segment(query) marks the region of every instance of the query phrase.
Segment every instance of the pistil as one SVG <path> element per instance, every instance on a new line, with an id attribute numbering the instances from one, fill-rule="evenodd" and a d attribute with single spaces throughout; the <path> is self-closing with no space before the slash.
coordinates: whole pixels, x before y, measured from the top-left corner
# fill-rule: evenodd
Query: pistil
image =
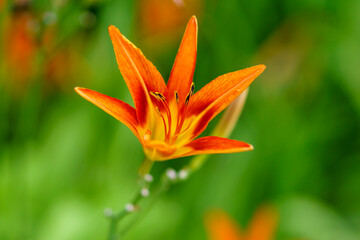
<path id="1" fill-rule="evenodd" d="M 150 91 L 150 95 L 151 95 L 159 101 L 161 102 L 166 112 L 167 118 L 167 125 L 164 117 L 161 113 L 160 109 L 157 107 L 156 106 L 156 110 L 161 117 L 163 121 L 165 132 L 165 142 L 169 142 L 169 141 L 171 134 L 171 113 L 165 97 L 165 96 L 158 92 L 154 92 Z"/>

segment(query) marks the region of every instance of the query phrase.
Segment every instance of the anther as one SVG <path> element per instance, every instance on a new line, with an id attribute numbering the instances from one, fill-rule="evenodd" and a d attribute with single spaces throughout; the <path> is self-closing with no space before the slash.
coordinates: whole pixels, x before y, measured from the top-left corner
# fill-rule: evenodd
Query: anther
<path id="1" fill-rule="evenodd" d="M 166 101 L 165 95 L 164 97 L 161 93 L 157 92 L 156 93 L 158 96 L 162 101 Z"/>
<path id="2" fill-rule="evenodd" d="M 175 97 L 177 104 L 179 103 L 179 96 L 177 91 L 174 91 Z"/>
<path id="3" fill-rule="evenodd" d="M 185 101 L 185 105 L 188 105 L 191 95 L 191 92 L 189 92 L 186 97 Z"/>
<path id="4" fill-rule="evenodd" d="M 160 117 L 161 115 L 161 113 L 158 107 L 155 107 L 156 111 L 157 112 Z"/>
<path id="5" fill-rule="evenodd" d="M 195 89 L 195 85 L 194 82 L 192 82 L 189 93 L 187 95 L 185 101 L 185 105 L 188 105 L 190 98 L 193 94 Z"/>
<path id="6" fill-rule="evenodd" d="M 195 89 L 195 85 L 193 81 L 190 88 L 191 97 L 193 94 Z"/>
<path id="7" fill-rule="evenodd" d="M 157 94 L 151 91 L 149 92 L 150 94 L 151 95 L 157 99 L 158 100 L 160 100 Z"/>
<path id="8" fill-rule="evenodd" d="M 161 101 L 166 101 L 166 100 L 165 96 L 158 92 L 154 92 L 150 91 L 149 93 L 158 100 Z"/>

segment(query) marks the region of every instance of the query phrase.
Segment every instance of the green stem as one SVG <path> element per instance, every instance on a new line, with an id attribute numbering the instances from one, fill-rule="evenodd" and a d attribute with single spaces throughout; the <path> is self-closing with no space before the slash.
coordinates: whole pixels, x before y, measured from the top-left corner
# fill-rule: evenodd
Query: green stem
<path id="1" fill-rule="evenodd" d="M 149 173 L 152 167 L 154 162 L 150 160 L 147 158 L 145 158 L 142 164 L 139 169 L 139 175 L 141 179 L 144 179 L 144 176 Z"/>
<path id="2" fill-rule="evenodd" d="M 138 191 L 133 199 L 134 200 L 129 203 L 131 204 L 135 207 L 136 207 L 138 203 L 143 197 L 141 193 L 141 192 L 144 187 L 148 187 L 147 185 L 148 183 L 144 180 L 145 175 L 149 173 L 152 167 L 153 163 L 154 162 L 146 158 L 142 164 L 139 169 L 140 181 L 139 180 L 140 186 L 139 191 Z M 129 215 L 129 214 L 134 211 L 125 208 L 121 211 L 115 214 L 111 214 L 110 219 L 110 224 L 109 231 L 108 240 L 117 240 L 121 237 L 120 236 L 117 232 L 117 228 L 119 223 L 125 216 Z"/>
<path id="3" fill-rule="evenodd" d="M 108 239 L 109 240 L 117 240 L 117 236 L 118 238 L 116 231 L 117 233 L 116 229 L 117 231 L 117 221 L 115 219 L 111 219 L 110 226 L 109 234 Z"/>
<path id="4" fill-rule="evenodd" d="M 141 215 L 139 215 L 134 219 L 120 232 L 121 236 L 124 236 L 138 221 L 150 211 L 152 207 L 161 195 L 169 188 L 171 183 L 168 177 L 164 174 L 160 183 L 160 184 L 154 192 L 154 194 L 152 194 L 152 198 L 149 204 L 144 209 L 141 213 Z"/>

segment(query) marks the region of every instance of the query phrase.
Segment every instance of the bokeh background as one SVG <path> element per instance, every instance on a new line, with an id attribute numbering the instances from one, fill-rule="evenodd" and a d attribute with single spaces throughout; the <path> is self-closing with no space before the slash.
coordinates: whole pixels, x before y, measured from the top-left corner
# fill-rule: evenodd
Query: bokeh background
<path id="1" fill-rule="evenodd" d="M 63 0 L 36 1 L 24 0 L 12 1 L 0 0 L 0 229 L 0 239 L 78 240 L 106 239 L 109 224 L 103 215 L 103 209 L 110 207 L 118 211 L 130 200 L 137 189 L 137 170 L 144 157 L 141 146 L 129 129 L 73 92 L 75 85 L 89 88 L 132 103 L 131 98 L 117 66 L 107 28 L 112 23 L 137 45 L 167 79 L 188 19 L 194 14 L 198 17 L 199 27 L 198 54 L 195 80 L 197 90 L 219 75 L 260 63 L 267 65 L 267 69 L 251 86 L 247 103 L 232 138 L 252 143 L 255 148 L 252 152 L 212 156 L 202 169 L 185 182 L 174 186 L 157 200 L 153 205 L 127 233 L 123 239 L 207 239 L 203 217 L 210 208 L 223 209 L 245 228 L 255 211 L 264 204 L 270 204 L 278 208 L 279 218 L 276 239 L 340 240 L 355 240 L 360 238 L 360 1 L 287 0 L 172 0 L 102 0 L 67 1 Z M 156 164 L 153 170 L 155 182 L 167 167 L 178 169 L 190 160 L 186 158 Z"/>

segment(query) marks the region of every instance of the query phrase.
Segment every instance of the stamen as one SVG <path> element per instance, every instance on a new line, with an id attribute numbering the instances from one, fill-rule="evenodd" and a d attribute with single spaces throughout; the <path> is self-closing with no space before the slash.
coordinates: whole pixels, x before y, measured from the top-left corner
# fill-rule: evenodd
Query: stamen
<path id="1" fill-rule="evenodd" d="M 165 141 L 167 142 L 169 138 L 169 131 L 171 131 L 167 129 L 167 125 L 165 120 L 163 116 L 160 112 L 159 110 L 160 116 L 162 119 L 164 127 L 165 135 Z M 158 109 L 157 106 L 156 108 Z"/>
<path id="2" fill-rule="evenodd" d="M 177 124 L 174 136 L 172 140 L 174 142 L 179 135 L 186 131 L 189 127 L 189 125 L 185 130 L 181 131 L 184 123 L 187 110 L 187 107 L 190 100 L 190 97 L 194 94 L 195 86 L 194 82 L 192 82 L 189 92 L 186 97 L 184 105 L 185 105 L 181 113 L 181 117 L 180 114 L 180 109 L 178 110 L 179 112 Z M 176 90 L 175 93 L 175 97 L 178 97 L 177 94 Z M 178 101 L 178 98 L 177 99 Z"/>
<path id="3" fill-rule="evenodd" d="M 162 118 L 165 129 L 165 141 L 168 141 L 169 137 L 170 139 L 171 129 L 171 114 L 169 108 L 169 107 L 166 101 L 166 97 L 162 94 L 158 92 L 155 92 L 149 91 L 150 95 L 152 96 L 162 103 L 165 109 L 168 122 L 167 120 L 167 125 L 163 115 L 161 113 L 159 108 L 157 107 L 155 107 L 156 111 L 161 118 Z"/>
<path id="4" fill-rule="evenodd" d="M 179 103 L 179 96 L 177 91 L 174 91 L 175 97 L 177 104 Z"/>
<path id="5" fill-rule="evenodd" d="M 160 99 L 165 102 L 166 100 L 166 99 L 161 93 L 157 92 L 154 94 L 157 94 Z"/>
<path id="6" fill-rule="evenodd" d="M 149 92 L 150 94 L 151 95 L 156 98 L 156 99 L 160 101 L 161 100 L 157 94 L 155 91 L 155 93 L 151 91 Z"/>
<path id="7" fill-rule="evenodd" d="M 177 138 L 181 135 L 185 133 L 186 131 L 190 129 L 191 125 L 190 123 L 186 128 L 181 131 L 180 131 L 181 129 L 178 130 L 174 135 L 172 141 L 173 139 L 172 143 L 174 143 Z M 182 129 L 183 124 L 183 122 L 181 127 Z"/>
<path id="8" fill-rule="evenodd" d="M 150 91 L 149 93 L 158 100 L 161 101 L 166 101 L 166 100 L 165 96 L 158 92 L 154 92 Z"/>
<path id="9" fill-rule="evenodd" d="M 189 92 L 186 97 L 185 102 L 186 107 L 187 106 L 189 102 L 191 96 L 191 92 Z"/>
<path id="10" fill-rule="evenodd" d="M 171 113 L 168 105 L 166 101 L 162 101 L 163 104 L 166 111 L 166 113 L 168 120 L 168 134 L 167 139 L 169 139 L 171 132 L 171 124 L 172 120 L 171 117 Z"/>
<path id="11" fill-rule="evenodd" d="M 194 82 L 192 82 L 190 90 L 191 94 L 192 97 L 193 94 L 195 89 L 195 85 Z"/>
<path id="12" fill-rule="evenodd" d="M 155 107 L 156 111 L 157 112 L 160 117 L 161 115 L 160 111 L 158 107 Z"/>
<path id="13" fill-rule="evenodd" d="M 188 105 L 190 98 L 193 94 L 195 89 L 195 85 L 194 82 L 192 82 L 189 93 L 187 95 L 185 101 L 185 105 Z"/>

